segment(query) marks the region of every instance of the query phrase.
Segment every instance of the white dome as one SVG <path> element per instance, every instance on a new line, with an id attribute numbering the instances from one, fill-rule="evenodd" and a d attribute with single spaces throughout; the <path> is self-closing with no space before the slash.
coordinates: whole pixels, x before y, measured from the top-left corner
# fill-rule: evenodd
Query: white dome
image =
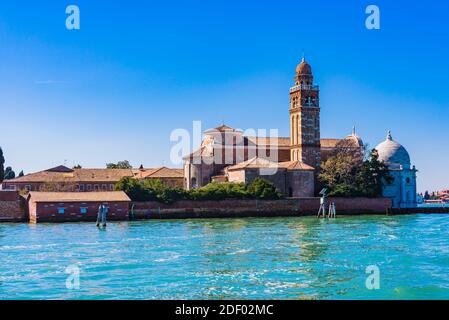
<path id="1" fill-rule="evenodd" d="M 400 144 L 392 139 L 391 134 L 389 130 L 386 140 L 378 145 L 376 149 L 378 152 L 380 161 L 384 161 L 387 166 L 392 169 L 400 169 L 401 167 L 405 169 L 410 169 L 410 158 L 409 154 L 405 148 Z"/>

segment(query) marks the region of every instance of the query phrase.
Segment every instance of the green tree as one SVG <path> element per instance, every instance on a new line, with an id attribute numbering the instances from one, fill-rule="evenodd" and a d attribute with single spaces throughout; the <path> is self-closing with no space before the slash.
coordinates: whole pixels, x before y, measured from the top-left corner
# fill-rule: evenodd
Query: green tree
<path id="1" fill-rule="evenodd" d="M 270 200 L 274 200 L 282 198 L 282 196 L 277 190 L 274 184 L 262 178 L 258 177 L 248 186 L 248 190 L 250 195 L 258 199 Z"/>
<path id="2" fill-rule="evenodd" d="M 430 199 L 430 195 L 428 191 L 426 189 L 424 196 L 424 200 L 429 200 Z"/>
<path id="3" fill-rule="evenodd" d="M 377 150 L 373 149 L 364 161 L 362 153 L 353 152 L 349 149 L 341 149 L 334 152 L 321 166 L 321 170 L 318 177 L 321 183 L 330 190 L 329 196 L 354 197 L 359 196 L 374 197 L 378 197 L 382 195 L 382 188 L 383 184 L 391 183 L 393 178 L 390 175 L 388 169 L 383 162 L 379 161 Z"/>
<path id="4" fill-rule="evenodd" d="M 139 181 L 130 177 L 124 177 L 116 184 L 115 189 L 117 191 L 123 191 L 134 201 L 152 201 L 157 200 L 156 192 L 152 192 L 152 191 L 144 187 L 144 185 Z"/>
<path id="5" fill-rule="evenodd" d="M 364 149 L 356 150 L 348 144 L 350 142 L 341 142 L 329 157 L 328 159 L 321 164 L 320 172 L 318 176 L 318 180 L 331 191 L 331 195 L 349 196 L 357 194 L 356 181 L 358 172 L 363 162 Z"/>
<path id="6" fill-rule="evenodd" d="M 236 199 L 241 199 L 252 198 L 247 189 L 247 186 L 243 183 L 222 183 L 212 182 L 205 186 L 197 189 L 189 190 L 188 197 L 193 200 L 213 200 Z"/>
<path id="7" fill-rule="evenodd" d="M 23 170 L 21 171 L 20 172 L 18 176 L 19 177 L 23 177 L 24 175 L 24 171 Z"/>
<path id="8" fill-rule="evenodd" d="M 15 172 L 12 169 L 12 167 L 7 167 L 5 170 L 4 176 L 4 180 L 9 180 L 14 179 L 16 175 L 15 176 Z"/>
<path id="9" fill-rule="evenodd" d="M 5 173 L 4 166 L 5 161 L 2 148 L 0 146 L 0 183 L 3 182 Z"/>
<path id="10" fill-rule="evenodd" d="M 358 171 L 356 182 L 361 194 L 370 197 L 378 197 L 382 196 L 382 189 L 384 184 L 389 184 L 393 182 L 393 178 L 390 174 L 388 169 L 385 164 L 381 161 L 379 159 L 378 153 L 376 149 L 372 149 L 369 159 L 365 160 L 362 165 Z"/>
<path id="11" fill-rule="evenodd" d="M 115 164 L 116 163 L 110 163 L 106 164 L 106 167 L 109 169 L 132 169 L 132 167 L 128 160 L 123 160 L 125 161 L 120 161 Z"/>
<path id="12" fill-rule="evenodd" d="M 165 187 L 160 179 L 143 180 L 141 181 L 128 177 L 124 177 L 115 185 L 115 190 L 119 191 L 123 191 L 134 201 L 156 201 L 164 203 L 171 203 L 182 199 L 197 200 L 214 200 L 237 199 L 279 199 L 283 196 L 278 192 L 273 184 L 263 179 L 259 178 L 255 179 L 249 186 L 243 183 L 211 183 L 201 188 L 195 189 L 189 191 L 179 188 L 175 188 Z"/>
<path id="13" fill-rule="evenodd" d="M 124 177 L 115 185 L 115 190 L 119 191 L 123 191 L 134 201 L 156 201 L 164 203 L 171 203 L 183 199 L 187 198 L 187 192 L 180 188 L 171 188 L 165 187 L 160 179 L 144 180 L 140 181 L 130 177 Z"/>
<path id="14" fill-rule="evenodd" d="M 82 169 L 82 166 L 79 164 L 78 164 L 74 166 L 73 169 Z"/>

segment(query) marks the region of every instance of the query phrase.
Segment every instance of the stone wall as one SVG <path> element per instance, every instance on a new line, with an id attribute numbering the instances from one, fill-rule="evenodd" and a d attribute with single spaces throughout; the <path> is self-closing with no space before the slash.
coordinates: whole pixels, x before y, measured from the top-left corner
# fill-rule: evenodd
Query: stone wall
<path id="1" fill-rule="evenodd" d="M 130 218 L 141 219 L 163 219 L 206 218 L 249 217 L 304 216 L 312 216 L 317 214 L 320 204 L 320 198 L 291 198 L 293 199 L 276 200 L 272 201 L 260 200 L 234 200 L 212 201 L 179 201 L 172 204 L 164 204 L 156 202 L 136 202 L 132 204 L 132 209 L 130 213 Z M 335 202 L 337 210 L 337 215 L 386 214 L 391 207 L 391 200 L 383 198 L 372 199 L 364 198 L 337 198 L 328 200 Z"/>
<path id="2" fill-rule="evenodd" d="M 314 171 L 300 170 L 294 170 L 292 171 L 288 171 L 288 180 L 287 185 L 289 189 L 287 195 L 290 196 L 302 198 L 305 197 L 311 197 L 314 195 L 315 187 L 315 175 Z"/>
<path id="3" fill-rule="evenodd" d="M 20 196 L 19 192 L 13 191 L 0 191 L 0 222 L 21 222 L 27 220 L 25 212 L 25 208 L 24 199 Z"/>

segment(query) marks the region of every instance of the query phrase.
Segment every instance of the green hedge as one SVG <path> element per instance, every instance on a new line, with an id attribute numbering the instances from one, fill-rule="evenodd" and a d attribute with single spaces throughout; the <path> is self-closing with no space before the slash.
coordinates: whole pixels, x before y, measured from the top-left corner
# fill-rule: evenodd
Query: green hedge
<path id="1" fill-rule="evenodd" d="M 118 191 L 124 191 L 130 197 L 132 201 L 156 201 L 164 203 L 172 203 L 181 200 L 195 200 L 199 201 L 210 200 L 241 199 L 257 199 L 272 200 L 281 199 L 282 195 L 278 192 L 273 184 L 262 178 L 256 178 L 251 184 L 247 185 L 243 183 L 211 183 L 201 188 L 195 189 L 189 191 L 179 188 L 172 188 L 164 187 L 160 180 L 147 180 L 139 181 L 133 178 L 125 177 L 118 182 L 115 188 Z"/>

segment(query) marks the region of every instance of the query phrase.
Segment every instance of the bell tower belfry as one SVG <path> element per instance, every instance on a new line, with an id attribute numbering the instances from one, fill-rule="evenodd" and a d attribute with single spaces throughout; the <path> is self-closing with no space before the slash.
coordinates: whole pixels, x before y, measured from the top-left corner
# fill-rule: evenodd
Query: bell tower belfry
<path id="1" fill-rule="evenodd" d="M 320 131 L 320 116 L 319 93 L 319 87 L 313 84 L 313 76 L 311 66 L 307 63 L 303 57 L 301 63 L 297 66 L 295 80 L 295 86 L 290 89 L 290 127 L 291 131 L 290 135 L 291 155 L 290 157 L 292 161 L 301 161 L 317 169 L 320 165 L 321 160 Z"/>

